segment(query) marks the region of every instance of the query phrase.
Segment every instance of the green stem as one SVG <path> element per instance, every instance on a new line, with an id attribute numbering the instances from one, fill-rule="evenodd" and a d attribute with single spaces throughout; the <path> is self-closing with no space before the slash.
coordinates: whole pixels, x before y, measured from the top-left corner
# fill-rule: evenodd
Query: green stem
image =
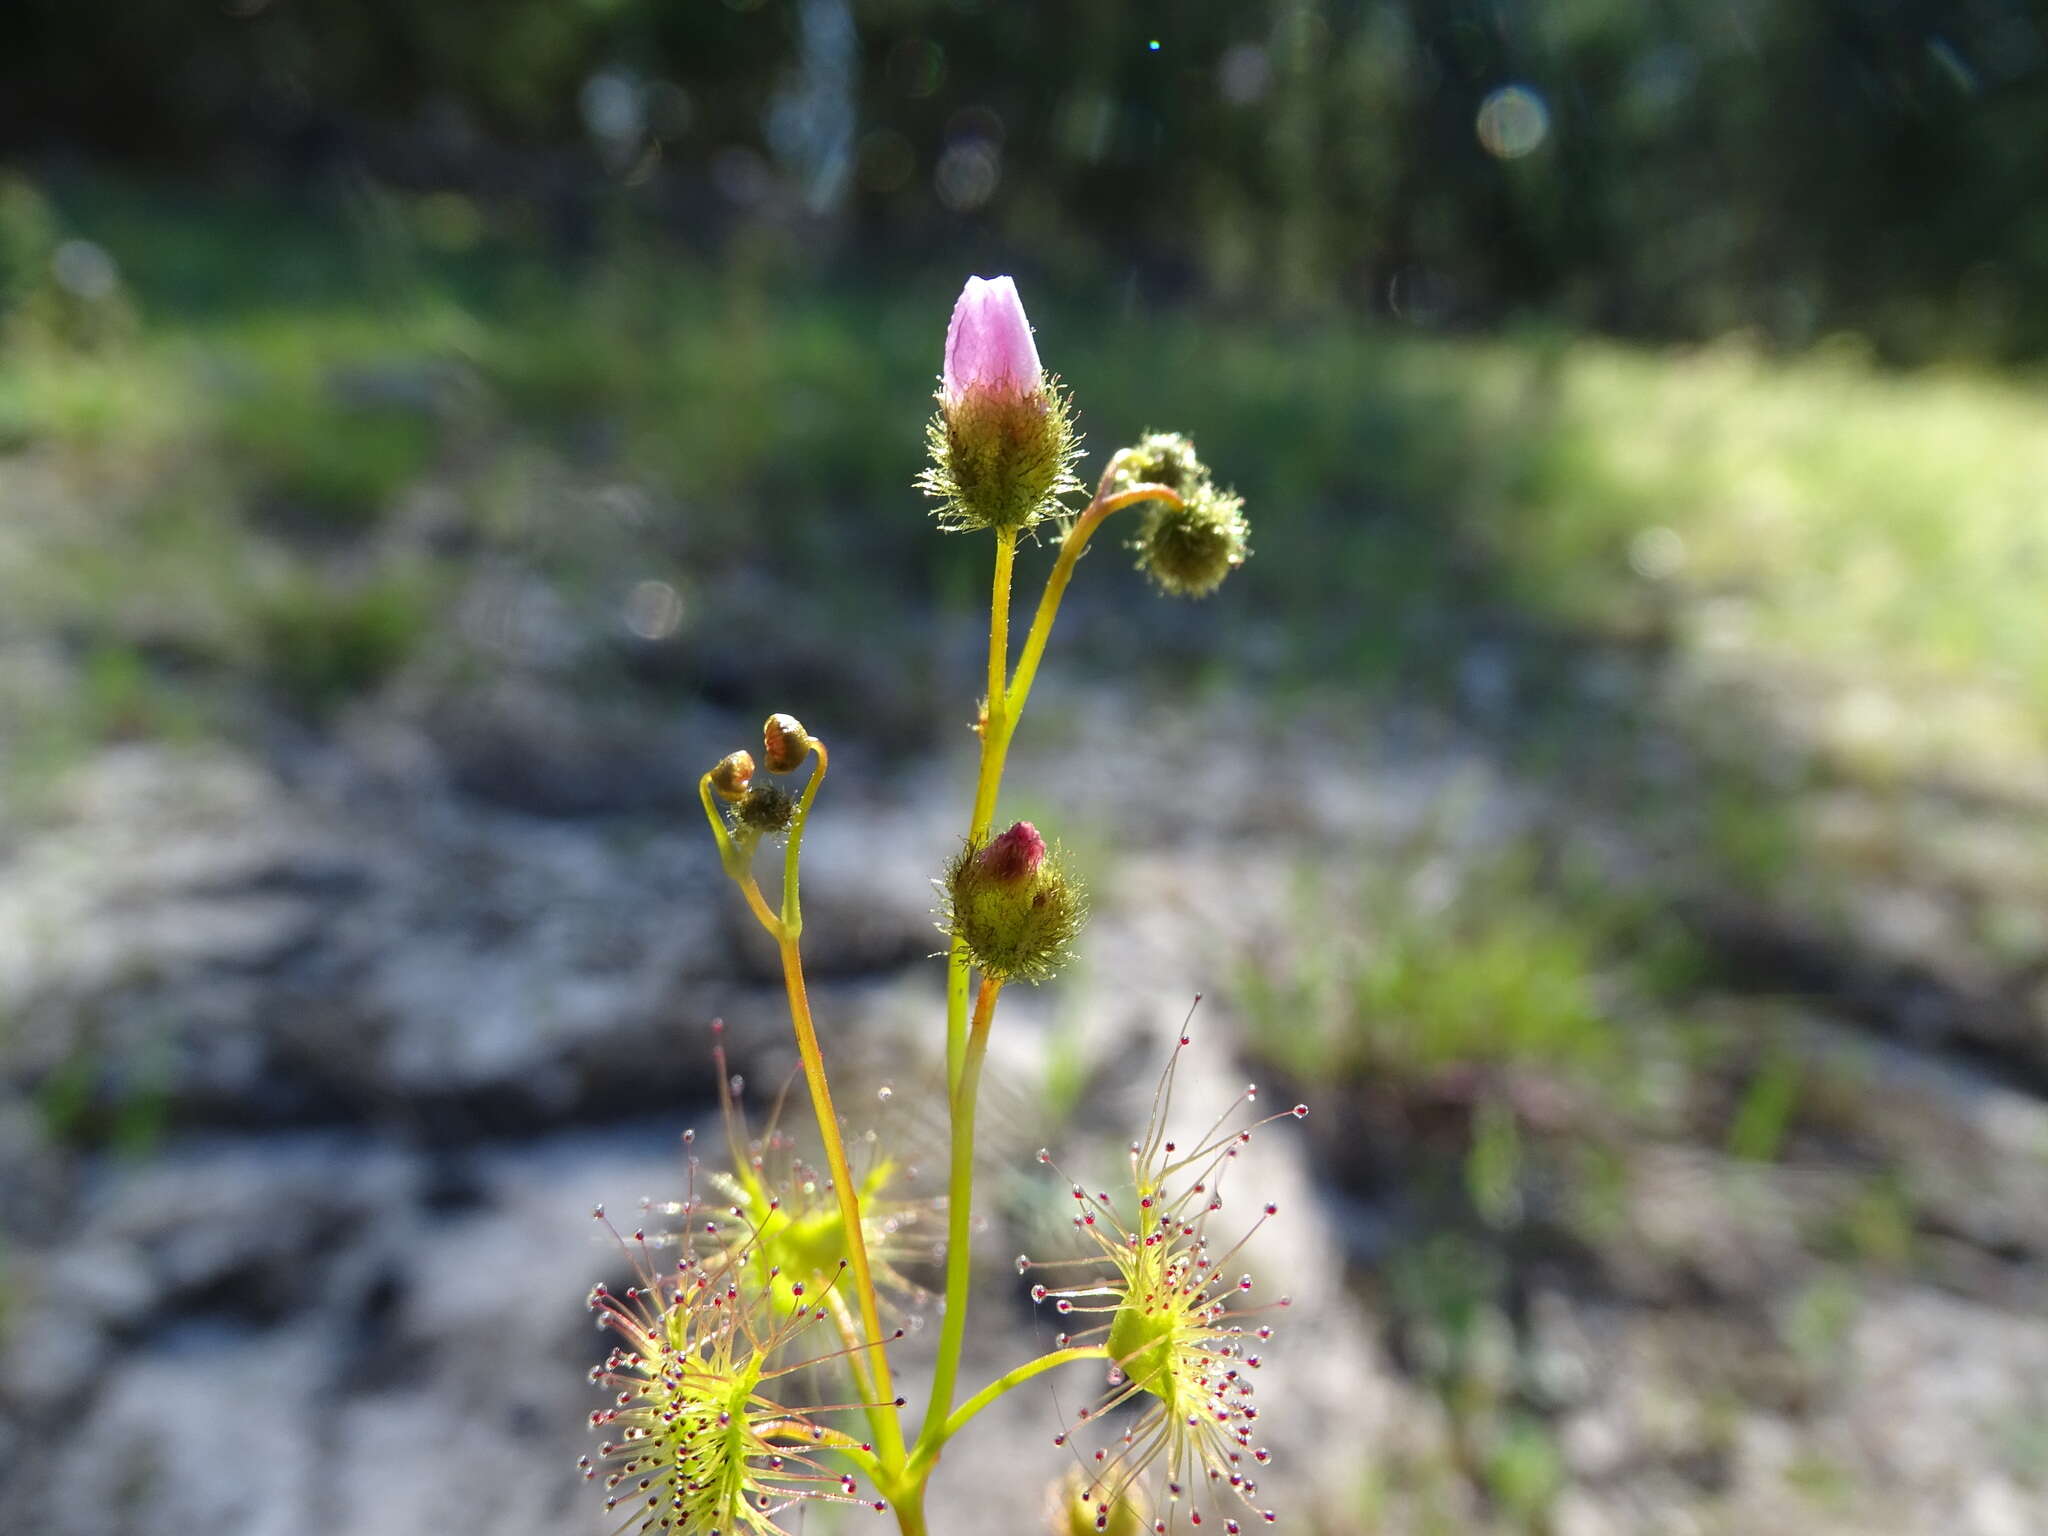
<path id="1" fill-rule="evenodd" d="M 1109 1357 L 1105 1345 L 1089 1345 L 1060 1349 L 1039 1357 L 995 1379 L 960 1406 L 947 1420 L 939 1439 L 940 1444 L 957 1433 L 981 1411 L 1009 1391 L 1044 1372 L 1062 1365 L 1084 1360 L 1105 1360 Z M 923 1454 L 923 1442 L 921 1438 L 917 1454 Z"/>
<path id="2" fill-rule="evenodd" d="M 1107 488 L 1117 463 L 1113 458 L 1095 498 L 1069 530 L 1043 592 L 1004 700 L 1003 716 L 1007 727 L 1020 716 L 1027 700 L 1060 603 L 1079 558 L 1097 527 L 1114 512 L 1147 500 L 1162 500 L 1178 506 L 1183 502 L 1178 494 L 1166 486 L 1146 482 L 1112 494 Z M 1000 755 L 1007 747 L 1007 730 L 998 750 L 997 777 L 1001 776 Z"/>
<path id="3" fill-rule="evenodd" d="M 781 919 L 785 934 L 793 940 L 800 936 L 802 927 L 798 888 L 801 843 L 808 816 L 829 763 L 827 750 L 823 742 L 813 738 L 810 746 L 817 760 L 801 797 L 787 837 Z"/>
<path id="4" fill-rule="evenodd" d="M 947 1416 L 951 1409 L 965 1336 L 971 1278 L 971 1215 L 974 1173 L 974 1127 L 978 1082 L 1001 980 L 983 976 L 958 1078 L 951 1098 L 951 1158 L 948 1197 L 948 1227 L 943 1325 L 934 1368 L 934 1379 L 915 1455 L 932 1461 L 944 1439 Z"/>
<path id="5" fill-rule="evenodd" d="M 802 1066 L 848 1242 L 848 1255 L 856 1296 L 870 1349 L 865 1352 L 877 1399 L 868 1411 L 879 1462 L 887 1469 L 903 1465 L 904 1445 L 861 1215 L 857 1188 L 848 1163 L 813 1021 L 796 940 L 785 933 L 779 943 L 787 995 Z"/>
<path id="6" fill-rule="evenodd" d="M 964 944 L 956 938 L 949 949 L 947 983 L 947 1071 L 952 1141 L 945 1315 L 932 1392 L 918 1441 L 901 1488 L 888 1492 L 906 1536 L 923 1532 L 923 1483 L 949 1435 L 1016 1381 L 1003 1377 L 949 1418 L 964 1340 L 971 1267 L 970 1219 L 973 1176 L 973 1126 L 979 1074 L 999 984 L 985 978 L 969 1024 L 970 960 Z M 1179 504 L 1180 497 L 1166 486 L 1146 484 L 1113 494 L 1109 489 L 1125 455 L 1118 454 L 1106 465 L 1094 499 L 1068 532 L 1039 603 L 1014 674 L 1007 676 L 1009 619 L 1015 552 L 1015 532 L 998 532 L 992 588 L 987 698 L 981 728 L 981 745 L 969 841 L 985 840 L 993 821 L 1010 739 L 1026 702 L 1073 568 L 1099 524 L 1117 509 L 1155 498 Z M 1018 1382 L 1065 1358 L 1085 1358 L 1090 1351 L 1066 1351 L 1012 1374 Z"/>
<path id="7" fill-rule="evenodd" d="M 987 699 L 986 706 L 991 722 L 1003 706 L 1008 657 L 1008 630 L 1016 538 L 1015 530 L 1005 529 L 997 533 L 992 587 Z"/>
<path id="8" fill-rule="evenodd" d="M 1016 537 L 1013 530 L 998 531 L 992 584 L 987 693 L 980 728 L 981 746 L 969 840 L 976 843 L 987 837 L 1000 785 L 1003 759 L 1009 726 L 1005 704 L 1009 622 Z M 956 939 L 949 949 L 947 991 L 947 1079 L 949 1095 L 957 1089 L 966 1043 L 970 984 L 969 959 L 964 945 Z"/>
<path id="9" fill-rule="evenodd" d="M 737 881 L 743 877 L 747 868 L 745 855 L 735 844 L 724 817 L 717 808 L 713 798 L 712 775 L 708 772 L 700 778 L 700 798 L 719 850 L 722 865 L 730 877 Z"/>
<path id="10" fill-rule="evenodd" d="M 956 937 L 951 944 L 948 955 L 947 996 L 947 1083 L 949 1098 L 957 1089 L 967 1039 L 968 1002 L 970 987 L 970 960 L 964 943 Z"/>
<path id="11" fill-rule="evenodd" d="M 928 1527 L 923 1506 L 925 1484 L 922 1478 L 905 1485 L 895 1496 L 884 1493 L 897 1520 L 901 1536 L 927 1536 Z"/>
<path id="12" fill-rule="evenodd" d="M 700 779 L 700 797 L 720 850 L 721 862 L 728 875 L 740 889 L 751 911 L 770 935 L 779 941 L 785 932 L 781 921 L 767 905 L 750 867 L 751 843 L 742 849 L 730 835 L 723 818 L 718 812 L 712 799 L 711 776 L 707 774 Z"/>

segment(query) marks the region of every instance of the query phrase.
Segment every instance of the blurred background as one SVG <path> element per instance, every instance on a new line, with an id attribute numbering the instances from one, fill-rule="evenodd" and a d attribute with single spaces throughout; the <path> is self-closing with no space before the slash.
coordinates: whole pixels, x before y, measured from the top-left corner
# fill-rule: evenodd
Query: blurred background
<path id="1" fill-rule="evenodd" d="M 776 968 L 719 874 L 695 799 L 697 774 L 789 709 L 835 748 L 808 851 L 806 949 L 850 1121 L 894 1143 L 934 1149 L 940 977 L 929 884 L 965 826 L 988 548 L 938 534 L 913 489 L 949 305 L 967 273 L 1016 273 L 1048 365 L 1073 389 L 1091 455 L 1175 427 L 1247 498 L 1257 556 L 1207 603 L 1157 598 L 1107 536 L 1080 572 L 1012 762 L 1003 809 L 1060 835 L 1098 894 L 1079 966 L 1005 1006 L 984 1200 L 987 1268 L 970 1371 L 1001 1369 L 1043 1340 L 1009 1256 L 1056 1245 L 1061 1199 L 1030 1151 L 1112 1176 L 1190 998 L 1202 992 L 1183 1100 L 1202 1115 L 1254 1079 L 1316 1114 L 1263 1134 L 1248 1182 L 1283 1203 L 1252 1262 L 1298 1301 L 1263 1383 L 1283 1517 L 1311 1533 L 2037 1532 L 2048 1528 L 2048 425 L 2048 16 L 2031 0 L 1046 0 L 125 0 L 120 10 L 16 0 L 0 65 L 0 1528 L 44 1535 L 609 1530 L 574 1471 L 598 1348 L 583 1293 L 623 1267 L 587 1213 L 682 1189 L 681 1128 L 715 1128 L 708 1021 L 719 1014 L 758 1111 L 791 1070 Z M 1022 1391 L 947 1456 L 936 1528 L 1036 1531 L 1055 1405 Z M 880 1530 L 877 1516 L 823 1510 L 804 1531 Z"/>

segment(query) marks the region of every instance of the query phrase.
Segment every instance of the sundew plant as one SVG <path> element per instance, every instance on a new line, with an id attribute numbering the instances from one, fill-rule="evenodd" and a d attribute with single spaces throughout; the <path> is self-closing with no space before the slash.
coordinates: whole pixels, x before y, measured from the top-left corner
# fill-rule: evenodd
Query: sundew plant
<path id="1" fill-rule="evenodd" d="M 1062 1328 L 1051 1350 L 964 1394 L 959 1371 L 969 1323 L 976 1103 L 986 1049 L 1005 987 L 1054 977 L 1086 918 L 1085 894 L 1036 825 L 996 826 L 1004 764 L 1077 562 L 1107 518 L 1133 510 L 1136 563 L 1164 593 L 1198 598 L 1211 592 L 1249 553 L 1241 499 L 1217 486 L 1187 439 L 1160 432 L 1112 455 L 1082 510 L 1070 398 L 1044 370 L 1012 279 L 969 279 L 951 317 L 927 468 L 919 479 L 944 531 L 990 537 L 994 556 L 986 690 L 977 719 L 979 771 L 964 838 L 939 880 L 948 942 L 946 1048 L 950 1144 L 943 1248 L 918 1233 L 887 1153 L 852 1168 L 804 978 L 799 882 L 804 832 L 829 766 L 826 743 L 787 713 L 767 718 L 760 759 L 735 750 L 702 776 L 701 799 L 727 875 L 777 948 L 823 1168 L 805 1166 L 779 1128 L 754 1140 L 727 1099 L 729 1169 L 702 1176 L 693 1161 L 685 1197 L 659 1208 L 678 1230 L 624 1236 L 636 1280 L 622 1295 L 598 1286 L 589 1301 L 613 1345 L 593 1378 L 608 1396 L 590 1420 L 601 1441 L 582 1465 L 624 1530 L 740 1536 L 787 1532 L 812 1501 L 862 1505 L 893 1515 L 903 1536 L 926 1536 L 925 1490 L 951 1441 L 996 1399 L 1053 1369 L 1086 1362 L 1100 1374 L 1091 1405 L 1047 1427 L 1075 1461 L 1046 1504 L 1058 1532 L 1240 1528 L 1274 1521 L 1256 1486 L 1269 1452 L 1259 1441 L 1251 1381 L 1271 1329 L 1233 1260 L 1270 1205 L 1226 1235 L 1220 1225 L 1227 1170 L 1256 1127 L 1244 1112 L 1251 1090 L 1191 1141 L 1168 1134 L 1179 1039 L 1116 1194 L 1069 1182 L 1052 1197 L 1070 1206 L 1078 1253 L 1015 1263 Z M 931 1392 L 915 1416 L 897 1388 L 892 1352 L 922 1295 L 897 1266 L 942 1251 L 944 1284 Z M 1018 544 L 1050 528 L 1058 550 L 1023 641 L 1013 657 L 1010 623 Z M 756 864 L 780 842 L 779 902 L 764 895 Z"/>

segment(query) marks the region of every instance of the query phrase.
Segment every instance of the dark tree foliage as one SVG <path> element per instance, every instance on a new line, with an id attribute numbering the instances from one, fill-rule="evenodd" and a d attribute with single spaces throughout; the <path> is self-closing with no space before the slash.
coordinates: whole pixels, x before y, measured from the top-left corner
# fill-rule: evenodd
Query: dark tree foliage
<path id="1" fill-rule="evenodd" d="M 631 178 L 647 208 L 696 234 L 803 211 L 806 244 L 868 261 L 984 255 L 1082 284 L 1142 276 L 1148 291 L 1280 308 L 1347 303 L 1441 323 L 1486 323 L 1524 312 L 1631 334 L 1693 336 L 1749 325 L 1792 344 L 1834 327 L 1863 328 L 1896 356 L 2028 357 L 2048 349 L 2048 310 L 2028 299 L 2048 278 L 2048 18 L 2029 0 L 1196 0 L 1122 5 L 1093 0 L 573 0 L 123 0 L 113 25 L 105 8 L 26 0 L 11 12 L 0 86 L 0 148 L 40 161 L 82 158 L 201 176 L 226 165 L 299 184 L 337 167 L 361 168 L 393 185 L 507 195 Z M 823 219 L 816 201 L 738 197 L 733 164 L 793 179 L 773 119 L 807 85 L 819 26 L 851 31 L 849 170 Z M 655 159 L 606 159 L 588 133 L 585 87 L 602 71 L 667 93 L 647 131 Z M 1517 86 L 1520 140 L 1481 142 L 1488 101 Z"/>

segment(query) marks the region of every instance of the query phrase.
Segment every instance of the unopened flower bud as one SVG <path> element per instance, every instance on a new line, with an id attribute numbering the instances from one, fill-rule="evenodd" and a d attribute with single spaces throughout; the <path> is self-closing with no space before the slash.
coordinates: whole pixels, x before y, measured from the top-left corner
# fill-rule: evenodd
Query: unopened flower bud
<path id="1" fill-rule="evenodd" d="M 765 721 L 763 734 L 765 764 L 773 773 L 784 774 L 792 772 L 801 764 L 811 749 L 811 739 L 800 722 L 787 713 L 776 713 Z"/>
<path id="2" fill-rule="evenodd" d="M 1176 596 L 1201 597 L 1211 593 L 1251 554 L 1242 498 L 1205 482 L 1183 493 L 1183 504 L 1177 507 L 1162 501 L 1150 504 L 1133 547 L 1138 553 L 1137 565 L 1164 591 Z"/>
<path id="3" fill-rule="evenodd" d="M 1029 323 L 1011 277 L 970 278 L 956 303 L 948 330 L 938 411 L 927 430 L 933 465 L 920 476 L 919 486 L 940 502 L 940 525 L 950 532 L 986 528 L 1023 530 L 1058 510 L 1060 496 L 1080 488 L 1070 471 L 1079 452 L 1064 395 L 1042 369 Z"/>
<path id="4" fill-rule="evenodd" d="M 794 818 L 797 805 L 796 798 L 779 784 L 764 782 L 750 788 L 734 807 L 735 830 L 756 835 L 775 835 L 786 831 Z"/>
<path id="5" fill-rule="evenodd" d="M 964 944 L 974 964 L 988 976 L 1003 980 L 1020 979 L 1036 983 L 1051 978 L 1070 957 L 1072 940 L 1086 919 L 1085 895 L 1077 883 L 1066 875 L 1033 824 L 1021 821 L 987 842 L 965 846 L 947 870 L 948 930 Z"/>
<path id="6" fill-rule="evenodd" d="M 737 802 L 745 794 L 755 769 L 753 757 L 743 749 L 729 754 L 718 762 L 710 772 L 712 789 L 726 802 Z"/>
<path id="7" fill-rule="evenodd" d="M 1119 457 L 1114 483 L 1117 489 L 1126 489 L 1141 483 L 1162 484 L 1184 495 L 1208 481 L 1211 473 L 1198 457 L 1191 441 L 1177 432 L 1148 433 Z"/>
<path id="8" fill-rule="evenodd" d="M 1031 822 L 1019 821 L 989 842 L 978 857 L 979 874 L 991 880 L 1007 884 L 1025 880 L 1037 872 L 1046 857 L 1046 846 L 1043 837 Z"/>

